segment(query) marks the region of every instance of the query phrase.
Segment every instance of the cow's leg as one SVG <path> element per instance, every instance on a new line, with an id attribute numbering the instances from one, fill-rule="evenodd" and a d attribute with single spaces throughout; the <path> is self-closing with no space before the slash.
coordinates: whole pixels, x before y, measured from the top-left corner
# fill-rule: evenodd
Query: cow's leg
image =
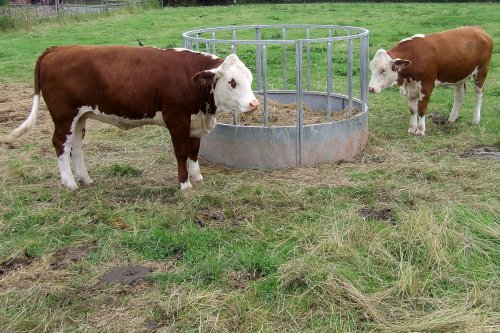
<path id="1" fill-rule="evenodd" d="M 415 133 L 416 135 L 420 135 L 424 136 L 425 134 L 426 129 L 425 116 L 427 109 L 428 104 L 433 88 L 433 86 L 422 86 L 420 93 L 420 96 L 418 102 L 418 118 L 417 129 Z"/>
<path id="2" fill-rule="evenodd" d="M 200 146 L 200 143 L 201 139 L 199 138 L 192 138 L 191 136 L 190 141 L 190 148 L 188 162 L 188 172 L 189 176 L 193 179 L 194 182 L 198 182 L 203 181 L 203 177 L 201 174 L 199 165 L 198 160 L 198 154 Z"/>
<path id="3" fill-rule="evenodd" d="M 192 185 L 190 181 L 187 166 L 187 161 L 189 156 L 190 148 L 190 121 L 183 122 L 179 119 L 171 119 L 164 116 L 164 120 L 171 135 L 172 141 L 177 162 L 178 172 L 178 181 L 179 181 L 181 190 L 186 190 L 192 188 Z"/>
<path id="4" fill-rule="evenodd" d="M 72 174 L 70 162 L 71 158 L 70 156 L 73 137 L 71 129 L 72 125 L 71 121 L 64 122 L 59 122 L 55 123 L 55 128 L 53 136 L 53 144 L 55 148 L 58 159 L 58 164 L 60 172 L 61 178 L 61 183 L 68 188 L 73 191 L 77 189 L 77 185 Z"/>
<path id="5" fill-rule="evenodd" d="M 465 82 L 461 82 L 455 85 L 454 99 L 454 102 L 452 110 L 448 119 L 448 121 L 452 123 L 455 122 L 459 114 L 465 93 L 466 89 L 466 84 Z"/>
<path id="6" fill-rule="evenodd" d="M 488 72 L 489 66 L 489 60 L 488 62 L 479 68 L 478 68 L 477 72 L 473 75 L 474 79 L 475 87 L 475 102 L 476 102 L 474 114 L 472 124 L 477 125 L 480 121 L 480 116 L 481 110 L 482 100 L 484 89 L 484 83 Z"/>
<path id="7" fill-rule="evenodd" d="M 85 133 L 86 117 L 81 117 L 76 123 L 73 133 L 73 141 L 71 149 L 71 157 L 73 164 L 75 168 L 76 178 L 85 186 L 90 186 L 93 182 L 89 176 L 83 159 L 83 140 Z"/>
<path id="8" fill-rule="evenodd" d="M 408 130 L 408 133 L 413 134 L 415 134 L 417 130 L 417 125 L 418 105 L 418 99 L 408 99 L 408 103 L 410 110 L 411 115 L 410 122 L 410 126 Z"/>

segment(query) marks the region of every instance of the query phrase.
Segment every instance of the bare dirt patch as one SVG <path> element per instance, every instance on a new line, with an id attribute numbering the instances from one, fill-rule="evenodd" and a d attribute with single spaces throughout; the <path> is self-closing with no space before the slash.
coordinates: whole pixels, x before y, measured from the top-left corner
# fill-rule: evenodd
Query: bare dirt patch
<path id="1" fill-rule="evenodd" d="M 359 215 L 367 219 L 372 220 L 386 221 L 393 225 L 397 224 L 397 222 L 395 218 L 393 210 L 390 208 L 376 208 L 362 207 L 358 212 Z"/>
<path id="2" fill-rule="evenodd" d="M 437 125 L 443 126 L 447 124 L 448 122 L 446 118 L 442 113 L 437 112 L 433 112 L 428 115 L 431 117 L 433 123 Z"/>
<path id="3" fill-rule="evenodd" d="M 249 283 L 253 281 L 255 281 L 262 277 L 261 273 L 257 271 L 253 272 L 249 272 L 249 271 L 244 270 L 242 271 L 232 271 L 228 272 L 227 277 L 228 275 L 228 283 L 233 287 L 239 289 L 244 289 L 247 285 Z"/>
<path id="4" fill-rule="evenodd" d="M 152 270 L 151 268 L 142 266 L 124 266 L 122 267 L 116 267 L 110 270 L 103 275 L 100 280 L 101 284 L 122 284 L 135 285 L 143 283 L 145 278 Z"/>
<path id="5" fill-rule="evenodd" d="M 498 148 L 492 147 L 483 146 L 479 146 L 473 149 L 460 153 L 460 157 L 466 158 L 471 157 L 480 157 L 485 158 L 500 159 L 500 151 Z"/>
<path id="6" fill-rule="evenodd" d="M 296 126 L 296 103 L 286 104 L 280 103 L 271 99 L 268 99 L 268 122 L 270 126 Z M 264 122 L 263 119 L 263 98 L 259 96 L 257 98 L 261 106 L 258 111 L 248 114 L 238 113 L 238 125 L 245 126 L 262 126 Z M 328 122 L 327 121 L 326 111 L 313 111 L 309 105 L 305 104 L 303 106 L 303 117 L 305 125 L 324 123 Z M 355 109 L 350 112 L 346 109 L 338 112 L 332 112 L 331 116 L 333 121 L 343 120 L 359 114 L 359 110 Z M 233 117 L 231 113 L 222 113 L 217 115 L 217 122 L 225 124 L 233 124 Z"/>
<path id="7" fill-rule="evenodd" d="M 31 265 L 34 260 L 34 257 L 29 255 L 25 253 L 23 256 L 13 257 L 1 263 L 0 264 L 0 276 L 21 268 L 27 266 Z"/>
<path id="8" fill-rule="evenodd" d="M 80 260 L 87 256 L 90 251 L 96 249 L 96 244 L 89 244 L 76 247 L 69 247 L 62 249 L 58 250 L 55 254 L 55 260 L 49 265 L 53 269 L 63 269 L 71 264 Z"/>

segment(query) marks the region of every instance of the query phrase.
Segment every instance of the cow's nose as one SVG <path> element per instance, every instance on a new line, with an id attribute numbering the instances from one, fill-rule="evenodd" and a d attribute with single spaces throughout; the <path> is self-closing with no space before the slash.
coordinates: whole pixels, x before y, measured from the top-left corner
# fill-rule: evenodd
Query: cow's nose
<path id="1" fill-rule="evenodd" d="M 259 105 L 259 104 L 258 100 L 253 100 L 249 103 L 250 109 L 249 111 L 254 111 L 258 109 Z"/>
<path id="2" fill-rule="evenodd" d="M 368 93 L 375 93 L 375 89 L 373 87 L 369 87 L 368 91 L 370 92 Z"/>

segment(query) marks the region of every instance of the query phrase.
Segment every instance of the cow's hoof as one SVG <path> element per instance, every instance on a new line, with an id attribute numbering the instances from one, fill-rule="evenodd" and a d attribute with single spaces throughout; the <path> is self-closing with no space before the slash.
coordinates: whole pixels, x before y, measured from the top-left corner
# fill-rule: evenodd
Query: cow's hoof
<path id="1" fill-rule="evenodd" d="M 471 124 L 474 125 L 479 125 L 480 121 L 478 120 L 472 120 Z"/>
<path id="2" fill-rule="evenodd" d="M 78 187 L 76 183 L 74 182 L 64 182 L 63 180 L 62 185 L 64 186 L 69 190 L 73 192 L 77 190 Z"/>
<path id="3" fill-rule="evenodd" d="M 409 128 L 408 131 L 409 134 L 416 134 L 417 129 L 415 128 Z"/>
<path id="4" fill-rule="evenodd" d="M 200 174 L 193 176 L 192 177 L 193 182 L 202 182 L 203 180 L 203 176 Z"/>
<path id="5" fill-rule="evenodd" d="M 417 132 L 416 130 L 415 135 L 425 136 L 425 130 L 418 130 L 417 128 Z"/>
<path id="6" fill-rule="evenodd" d="M 449 117 L 448 120 L 449 123 L 455 123 L 455 122 L 457 118 L 455 118 Z"/>
<path id="7" fill-rule="evenodd" d="M 193 187 L 190 181 L 188 180 L 185 182 L 180 184 L 180 189 L 184 191 L 185 190 L 191 189 Z"/>
<path id="8" fill-rule="evenodd" d="M 79 179 L 79 182 L 83 185 L 81 186 L 88 187 L 93 186 L 94 182 L 93 180 L 89 178 L 90 179 Z"/>

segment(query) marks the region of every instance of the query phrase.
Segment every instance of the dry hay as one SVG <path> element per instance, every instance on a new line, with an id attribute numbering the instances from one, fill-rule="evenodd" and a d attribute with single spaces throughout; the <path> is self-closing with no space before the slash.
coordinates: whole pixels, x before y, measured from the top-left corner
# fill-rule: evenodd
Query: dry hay
<path id="1" fill-rule="evenodd" d="M 268 98 L 268 122 L 269 126 L 296 126 L 296 103 L 283 104 Z M 264 100 L 262 96 L 257 96 L 260 105 L 259 110 L 249 114 L 238 113 L 238 125 L 245 126 L 262 126 L 264 122 L 263 109 Z M 309 105 L 303 103 L 303 120 L 305 125 L 318 124 L 327 122 L 327 114 L 326 110 L 317 111 L 312 109 Z M 348 109 L 345 109 L 337 112 L 332 112 L 331 117 L 333 121 L 338 121 L 347 119 L 360 113 L 359 109 L 353 109 L 350 113 Z M 233 124 L 233 117 L 232 113 L 222 113 L 217 115 L 217 122 L 225 124 Z"/>

